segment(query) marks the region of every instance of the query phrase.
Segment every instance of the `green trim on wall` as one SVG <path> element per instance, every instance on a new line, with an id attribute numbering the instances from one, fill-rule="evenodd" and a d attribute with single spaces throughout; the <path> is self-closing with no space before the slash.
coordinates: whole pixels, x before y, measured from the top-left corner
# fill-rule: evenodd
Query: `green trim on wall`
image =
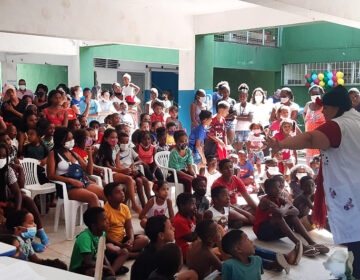
<path id="1" fill-rule="evenodd" d="M 179 51 L 175 50 L 158 48 L 123 45 L 102 45 L 104 46 L 84 47 L 80 47 L 80 82 L 81 86 L 92 87 L 94 84 L 94 71 L 93 58 L 103 58 L 133 61 L 155 63 L 172 64 L 179 65 Z"/>
<path id="2" fill-rule="evenodd" d="M 210 90 L 213 89 L 213 79 L 214 57 L 214 35 L 198 35 L 195 39 L 196 46 L 195 49 L 195 88 L 197 89 L 201 88 Z"/>
<path id="3" fill-rule="evenodd" d="M 68 83 L 68 67 L 66 66 L 51 65 L 39 64 L 17 64 L 17 80 L 21 79 L 25 79 L 28 89 L 35 91 L 38 84 L 42 83 L 48 86 L 49 91 L 56 88 L 58 84 L 63 83 L 67 85 Z"/>

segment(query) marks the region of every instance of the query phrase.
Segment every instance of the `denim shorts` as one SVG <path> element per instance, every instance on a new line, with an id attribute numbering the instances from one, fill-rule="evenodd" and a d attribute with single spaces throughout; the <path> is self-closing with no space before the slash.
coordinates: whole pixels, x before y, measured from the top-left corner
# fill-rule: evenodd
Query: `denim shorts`
<path id="1" fill-rule="evenodd" d="M 264 155 L 263 151 L 259 151 L 261 152 L 251 152 L 249 156 L 250 160 L 255 164 L 259 163 L 263 163 L 264 161 Z"/>
<path id="2" fill-rule="evenodd" d="M 225 125 L 226 127 L 226 131 L 233 131 L 235 130 L 235 126 L 234 121 L 230 120 L 231 121 L 226 121 Z"/>
<path id="3" fill-rule="evenodd" d="M 201 155 L 197 152 L 193 154 L 193 160 L 194 164 L 198 165 L 198 164 L 202 162 L 202 160 Z"/>
<path id="4" fill-rule="evenodd" d="M 241 143 L 247 142 L 250 132 L 249 130 L 245 131 L 236 131 L 235 134 L 235 141 L 236 143 L 240 143 L 243 142 Z"/>

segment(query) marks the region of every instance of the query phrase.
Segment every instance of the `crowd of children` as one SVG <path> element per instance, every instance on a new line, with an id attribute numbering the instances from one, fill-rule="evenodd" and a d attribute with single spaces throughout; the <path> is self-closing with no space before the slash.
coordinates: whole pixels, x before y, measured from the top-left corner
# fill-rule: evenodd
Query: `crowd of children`
<path id="1" fill-rule="evenodd" d="M 115 276 L 129 272 L 126 262 L 129 258 L 136 259 L 131 268 L 131 279 L 176 279 L 203 279 L 260 279 L 264 269 L 289 272 L 290 266 L 298 264 L 302 256 L 314 257 L 329 252 L 328 248 L 315 242 L 307 232 L 314 228 L 311 217 L 317 175 L 320 163 L 319 155 L 313 155 L 308 164 L 298 164 L 297 154 L 289 149 L 272 155 L 265 143 L 266 136 L 280 141 L 301 133 L 293 116 L 297 110 L 290 88 L 280 89 L 281 103 L 259 117 L 260 106 L 272 106 L 272 102 L 266 102 L 266 93 L 260 88 L 255 89 L 249 102 L 249 87 L 245 84 L 239 85 L 239 103 L 230 97 L 230 88 L 227 82 L 220 82 L 218 89 L 222 98 L 215 103 L 216 115 L 205 104 L 205 93 L 202 89 L 195 93 L 195 101 L 191 106 L 192 130 L 186 132 L 178 118 L 178 108 L 171 104 L 169 93 L 164 91 L 162 101 L 156 88 L 151 89 L 151 100 L 146 103 L 146 113 L 139 114 L 141 109 L 137 94 L 140 88 L 131 83 L 131 75 L 125 74 L 123 88 L 116 82 L 111 93 L 107 91 L 92 96 L 89 88 L 74 87 L 71 91 L 63 84 L 46 96 L 43 106 L 19 106 L 24 102 L 16 97 L 16 89 L 10 85 L 5 91 L 0 122 L 0 213 L 5 225 L 2 229 L 6 234 L 1 239 L 16 246 L 18 250 L 14 257 L 66 269 L 66 265 L 59 260 L 41 260 L 35 252 L 43 252 L 50 243 L 43 226 L 37 206 L 38 202 L 24 195 L 24 175 L 19 158 L 33 158 L 39 161 L 38 176 L 41 182 L 60 181 L 66 183 L 69 199 L 89 203 L 83 219 L 87 228 L 76 237 L 69 269 L 74 272 L 94 276 L 99 238 L 104 235 L 106 242 L 103 276 Z M 287 254 L 281 254 L 256 246 L 240 228 L 249 224 L 259 240 L 270 241 L 288 237 L 294 244 L 294 249 Z M 176 198 L 176 207 L 171 198 L 171 187 L 180 183 L 184 188 Z M 111 169 L 114 181 L 105 185 L 104 167 Z M 133 221 L 138 218 L 145 234 L 134 234 Z M 167 155 L 169 165 L 161 166 L 156 158 L 161 155 Z M 57 203 L 53 196 L 47 196 L 47 207 Z M 103 186 L 98 185 L 90 175 L 99 176 Z M 63 197 L 62 188 L 57 186 L 56 196 Z M 183 263 L 190 269 L 179 272 Z M 137 217 L 132 217 L 127 201 Z M 298 238 L 295 232 L 301 235 L 306 244 Z M 34 94 L 40 97 L 40 91 Z"/>

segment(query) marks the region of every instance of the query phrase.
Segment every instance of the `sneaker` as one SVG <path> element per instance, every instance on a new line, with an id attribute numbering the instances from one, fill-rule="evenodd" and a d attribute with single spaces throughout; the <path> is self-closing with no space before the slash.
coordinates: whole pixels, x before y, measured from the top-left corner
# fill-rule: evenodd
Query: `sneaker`
<path id="1" fill-rule="evenodd" d="M 40 239 L 42 244 L 47 247 L 50 244 L 49 239 L 46 234 L 44 230 L 45 229 L 41 229 L 37 231 L 36 236 L 37 237 Z"/>
<path id="2" fill-rule="evenodd" d="M 35 252 L 40 253 L 44 252 L 46 248 L 46 246 L 40 243 L 34 242 L 33 240 L 32 245 L 32 246 Z"/>

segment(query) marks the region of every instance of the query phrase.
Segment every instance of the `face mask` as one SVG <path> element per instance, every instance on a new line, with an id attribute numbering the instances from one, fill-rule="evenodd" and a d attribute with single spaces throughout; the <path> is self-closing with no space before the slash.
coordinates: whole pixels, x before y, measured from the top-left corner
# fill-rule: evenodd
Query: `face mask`
<path id="1" fill-rule="evenodd" d="M 80 98 L 83 97 L 83 91 L 81 91 L 80 90 L 79 95 Z"/>
<path id="2" fill-rule="evenodd" d="M 289 100 L 289 98 L 287 97 L 283 98 L 281 98 L 281 103 L 284 104 L 288 102 Z"/>
<path id="3" fill-rule="evenodd" d="M 1 159 L 0 160 L 0 169 L 4 168 L 5 164 L 6 166 L 7 159 L 5 158 Z"/>
<path id="4" fill-rule="evenodd" d="M 64 147 L 69 150 L 73 149 L 74 145 L 74 139 L 71 140 L 66 142 L 65 143 Z"/>
<path id="5" fill-rule="evenodd" d="M 176 131 L 168 131 L 169 136 L 170 135 L 174 135 L 174 132 Z"/>
<path id="6" fill-rule="evenodd" d="M 255 134 L 260 134 L 261 132 L 261 130 L 259 129 L 254 129 L 253 132 Z"/>
<path id="7" fill-rule="evenodd" d="M 96 139 L 98 139 L 98 134 L 99 130 L 97 129 L 93 130 L 95 131 Z"/>
<path id="8" fill-rule="evenodd" d="M 110 146 L 116 146 L 118 142 L 118 139 L 111 139 L 113 140 L 109 140 L 108 142 Z"/>
<path id="9" fill-rule="evenodd" d="M 279 170 L 279 168 L 277 167 L 268 167 L 268 170 L 267 170 L 270 175 L 275 175 L 280 173 Z"/>
<path id="10" fill-rule="evenodd" d="M 126 114 L 127 110 L 125 109 L 121 109 L 121 112 L 122 114 Z"/>
<path id="11" fill-rule="evenodd" d="M 296 176 L 298 180 L 301 180 L 301 178 L 308 175 L 307 173 L 297 173 Z"/>
<path id="12" fill-rule="evenodd" d="M 321 99 L 321 95 L 313 95 L 312 97 L 311 95 L 311 100 L 312 102 L 316 102 L 317 97 L 318 98 Z"/>
<path id="13" fill-rule="evenodd" d="M 313 169 L 314 174 L 317 175 L 318 175 L 319 169 Z"/>
<path id="14" fill-rule="evenodd" d="M 189 143 L 185 143 L 178 145 L 178 146 L 180 150 L 185 150 L 187 148 L 188 144 Z"/>
<path id="15" fill-rule="evenodd" d="M 85 141 L 85 146 L 88 147 L 92 145 L 93 143 L 93 139 L 92 138 L 88 136 Z"/>
<path id="16" fill-rule="evenodd" d="M 19 85 L 19 89 L 21 90 L 25 90 L 26 89 L 26 85 Z"/>
<path id="17" fill-rule="evenodd" d="M 275 96 L 279 98 L 280 96 L 280 90 L 279 92 L 275 92 Z"/>
<path id="18" fill-rule="evenodd" d="M 22 237 L 27 239 L 31 239 L 35 238 L 35 236 L 37 232 L 37 228 L 35 227 L 29 227 L 31 228 L 27 228 L 27 232 L 21 233 L 21 235 Z"/>
<path id="19" fill-rule="evenodd" d="M 202 103 L 204 103 L 206 99 L 205 97 L 199 97 L 199 101 Z"/>
<path id="20" fill-rule="evenodd" d="M 120 150 L 124 151 L 128 149 L 128 144 L 120 144 Z"/>
<path id="21" fill-rule="evenodd" d="M 255 102 L 257 103 L 261 103 L 263 99 L 263 96 L 255 96 Z"/>
<path id="22" fill-rule="evenodd" d="M 204 196 L 206 193 L 206 189 L 203 188 L 198 190 L 194 193 L 197 194 L 199 196 Z"/>

